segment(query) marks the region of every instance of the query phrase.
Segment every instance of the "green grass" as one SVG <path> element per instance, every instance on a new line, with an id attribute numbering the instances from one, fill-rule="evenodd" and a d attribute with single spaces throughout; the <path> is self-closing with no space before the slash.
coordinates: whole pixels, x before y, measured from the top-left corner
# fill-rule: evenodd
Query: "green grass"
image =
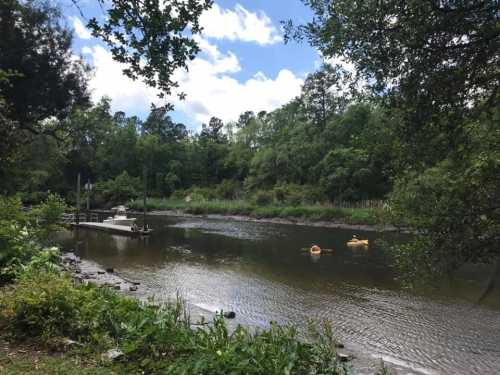
<path id="1" fill-rule="evenodd" d="M 32 357 L 24 357 L 8 356 L 7 353 L 0 353 L 0 374 L 11 375 L 117 375 L 122 373 L 108 368 L 98 366 L 82 365 L 82 361 L 78 357 L 64 356 L 57 357 L 46 355 L 37 356 L 36 358 Z"/>
<path id="2" fill-rule="evenodd" d="M 147 210 L 178 210 L 188 214 L 203 215 L 211 214 L 232 215 L 242 215 L 251 216 L 257 218 L 273 218 L 296 219 L 315 221 L 329 221 L 348 224 L 356 224 L 373 225 L 384 224 L 384 213 L 382 209 L 359 208 L 336 208 L 324 205 L 303 205 L 297 206 L 275 205 L 259 206 L 253 203 L 247 201 L 231 200 L 220 200 L 188 202 L 181 200 L 150 198 L 147 201 Z M 142 200 L 136 200 L 128 203 L 129 207 L 139 210 L 143 208 Z"/>

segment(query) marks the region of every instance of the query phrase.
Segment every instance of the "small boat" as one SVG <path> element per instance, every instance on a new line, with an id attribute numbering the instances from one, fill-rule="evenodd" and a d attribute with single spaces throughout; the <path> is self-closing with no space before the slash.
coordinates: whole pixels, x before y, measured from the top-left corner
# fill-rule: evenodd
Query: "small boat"
<path id="1" fill-rule="evenodd" d="M 122 205 L 120 205 L 120 206 L 112 208 L 112 209 L 116 211 L 116 213 L 113 217 L 109 217 L 103 221 L 103 223 L 108 224 L 125 226 L 129 226 L 129 227 L 133 226 L 136 220 L 136 218 L 128 218 L 126 212 L 126 207 Z"/>

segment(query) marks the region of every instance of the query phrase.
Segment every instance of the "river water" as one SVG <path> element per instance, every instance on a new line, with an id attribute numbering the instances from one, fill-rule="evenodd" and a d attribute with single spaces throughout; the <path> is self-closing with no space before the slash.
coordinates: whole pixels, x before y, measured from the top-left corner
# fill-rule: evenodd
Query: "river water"
<path id="1" fill-rule="evenodd" d="M 346 345 L 345 351 L 354 355 L 353 368 L 355 374 L 373 374 L 382 358 L 401 374 L 500 374 L 500 289 L 496 289 L 478 306 L 477 301 L 487 282 L 490 269 L 486 267 L 470 266 L 462 270 L 459 278 L 441 288 L 417 293 L 403 290 L 395 280 L 387 258 L 374 241 L 382 235 L 377 233 L 325 228 L 201 218 L 190 218 L 157 216 L 147 219 L 155 232 L 147 239 L 132 238 L 100 232 L 82 230 L 66 233 L 62 240 L 64 249 L 73 250 L 84 259 L 105 267 L 113 267 L 127 278 L 141 282 L 139 297 L 155 296 L 156 300 L 169 300 L 179 292 L 195 313 L 208 316 L 216 311 L 235 311 L 237 318 L 233 324 L 240 323 L 251 327 L 266 328 L 271 320 L 284 324 L 293 324 L 304 330 L 310 320 L 320 323 L 326 320 L 332 324 L 336 337 Z M 354 235 L 371 240 L 368 248 L 349 249 L 345 243 Z M 316 244 L 333 252 L 314 257 L 302 250 Z M 389 240 L 402 240 L 393 234 L 386 234 Z"/>

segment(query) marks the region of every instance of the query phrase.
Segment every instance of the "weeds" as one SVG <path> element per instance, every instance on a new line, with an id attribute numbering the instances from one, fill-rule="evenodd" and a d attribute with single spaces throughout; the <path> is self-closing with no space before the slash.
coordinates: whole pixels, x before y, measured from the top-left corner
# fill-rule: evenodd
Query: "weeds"
<path id="1" fill-rule="evenodd" d="M 223 215 L 244 215 L 259 218 L 287 218 L 302 219 L 314 221 L 332 221 L 349 224 L 355 224 L 376 225 L 384 223 L 384 213 L 382 209 L 368 208 L 337 208 L 321 205 L 300 205 L 290 206 L 282 205 L 262 204 L 262 199 L 259 204 L 238 200 L 227 200 L 195 201 L 187 202 L 183 200 L 151 198 L 147 200 L 147 210 L 174 210 L 196 215 L 220 214 Z M 142 200 L 135 200 L 128 203 L 129 207 L 139 210 L 143 208 Z"/>
<path id="2" fill-rule="evenodd" d="M 336 358 L 333 337 L 328 330 L 320 333 L 316 331 L 312 345 L 300 341 L 294 328 L 272 323 L 270 329 L 252 333 L 240 325 L 233 332 L 229 331 L 222 316 L 216 316 L 211 324 L 202 328 L 192 329 L 181 300 L 175 303 L 156 305 L 128 298 L 110 290 L 89 285 L 74 286 L 70 278 L 62 274 L 30 271 L 20 278 L 15 288 L 3 291 L 0 297 L 1 317 L 7 324 L 7 331 L 16 339 L 37 339 L 50 346 L 64 338 L 75 340 L 97 357 L 99 353 L 110 348 L 119 347 L 125 353 L 123 366 L 132 372 L 143 371 L 147 373 L 194 374 L 345 374 L 347 370 Z"/>

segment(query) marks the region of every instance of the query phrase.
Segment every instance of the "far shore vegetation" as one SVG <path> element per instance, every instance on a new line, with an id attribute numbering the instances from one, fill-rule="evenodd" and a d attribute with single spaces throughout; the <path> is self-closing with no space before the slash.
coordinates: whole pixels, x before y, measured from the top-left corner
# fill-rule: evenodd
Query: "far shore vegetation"
<path id="1" fill-rule="evenodd" d="M 307 205 L 303 204 L 296 205 L 276 204 L 272 203 L 260 204 L 254 202 L 242 200 L 221 200 L 199 201 L 190 201 L 175 199 L 165 199 L 151 198 L 147 200 L 147 210 L 152 211 L 176 211 L 188 214 L 197 215 L 207 215 L 211 214 L 226 215 L 236 215 L 247 216 L 258 219 L 276 219 L 306 220 L 312 222 L 323 221 L 342 224 L 361 225 L 383 225 L 388 222 L 384 218 L 384 212 L 383 208 L 338 208 L 326 205 L 316 204 L 311 204 Z M 142 210 L 144 206 L 141 199 L 130 201 L 128 205 L 131 209 Z"/>

